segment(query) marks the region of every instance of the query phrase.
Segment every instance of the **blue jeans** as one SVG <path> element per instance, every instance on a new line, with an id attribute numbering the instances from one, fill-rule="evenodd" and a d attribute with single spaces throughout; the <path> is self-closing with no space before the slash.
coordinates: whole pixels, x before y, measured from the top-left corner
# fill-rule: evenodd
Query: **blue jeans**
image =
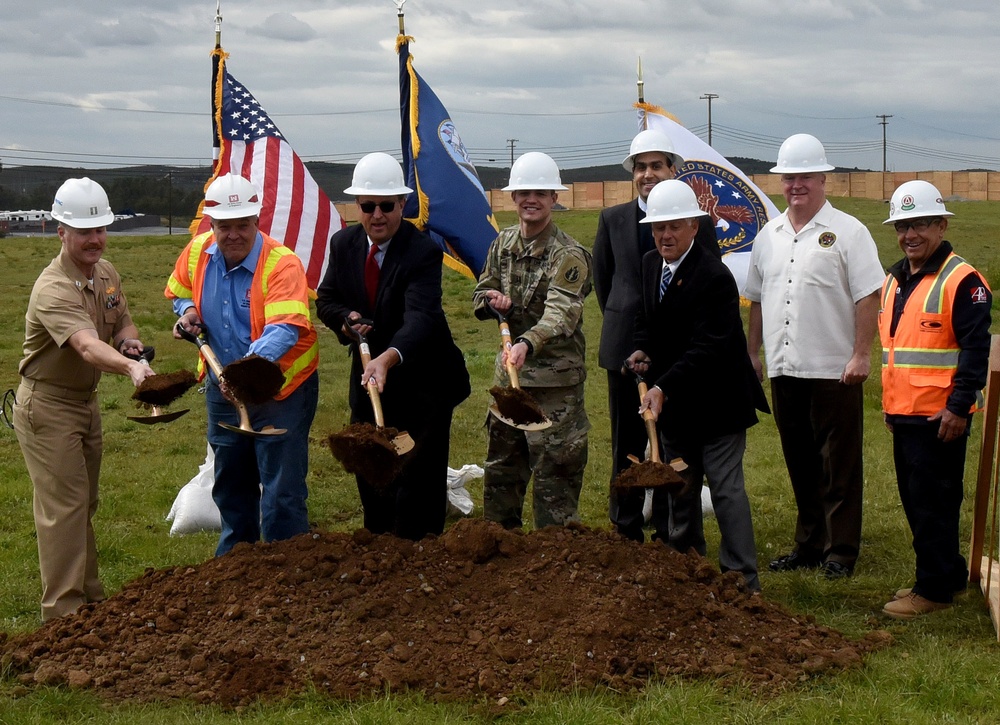
<path id="1" fill-rule="evenodd" d="M 316 411 L 318 398 L 318 373 L 309 377 L 287 398 L 248 407 L 251 427 L 258 431 L 265 425 L 288 429 L 284 435 L 253 437 L 230 431 L 217 424 L 222 421 L 238 427 L 239 417 L 236 407 L 223 397 L 217 385 L 209 383 L 207 391 L 208 439 L 215 455 L 213 497 L 220 511 L 223 526 L 215 556 L 227 553 L 236 543 L 283 540 L 308 531 L 306 477 L 308 469 L 308 435 Z"/>

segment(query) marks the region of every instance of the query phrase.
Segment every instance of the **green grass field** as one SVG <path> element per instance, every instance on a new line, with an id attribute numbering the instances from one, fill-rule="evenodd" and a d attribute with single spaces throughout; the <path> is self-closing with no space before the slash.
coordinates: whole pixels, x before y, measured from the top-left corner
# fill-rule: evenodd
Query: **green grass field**
<path id="1" fill-rule="evenodd" d="M 765 597 L 854 637 L 876 627 L 891 631 L 897 644 L 870 657 L 862 669 L 811 681 L 771 699 L 742 690 L 721 690 L 710 682 L 656 682 L 640 695 L 626 696 L 607 691 L 533 695 L 501 718 L 506 722 L 574 723 L 965 722 L 996 722 L 1000 708 L 1000 647 L 981 594 L 971 590 L 952 610 L 905 624 L 882 618 L 880 608 L 896 588 L 912 584 L 913 558 L 910 537 L 895 488 L 889 436 L 881 422 L 878 374 L 866 384 L 865 443 L 866 502 L 863 549 L 854 578 L 830 583 L 811 571 L 777 575 L 766 571 L 766 562 L 791 546 L 795 508 L 773 422 L 767 415 L 749 434 L 746 468 Z M 193 391 L 172 407 L 191 407 L 191 413 L 169 425 L 143 426 L 125 419 L 134 411 L 129 381 L 107 375 L 101 385 L 105 449 L 97 527 L 102 577 L 110 594 L 147 569 L 201 562 L 213 556 L 216 533 L 169 537 L 166 515 L 178 490 L 196 473 L 206 454 L 204 403 Z M 26 690 L 8 678 L 0 681 L 0 723 L 254 723 L 313 722 L 373 723 L 486 722 L 496 713 L 475 703 L 438 705 L 414 695 L 388 694 L 370 701 L 343 703 L 310 696 L 233 713 L 181 703 L 148 706 L 102 703 L 93 693 L 51 689 Z M 40 589 L 31 508 L 31 488 L 13 431 L 0 429 L 0 631 L 12 635 L 37 628 Z M 321 329 L 321 401 L 312 434 L 309 515 L 319 528 L 351 532 L 362 524 L 355 484 L 319 441 L 346 425 L 348 356 L 330 331 Z M 195 347 L 171 338 L 172 312 L 161 291 L 185 237 L 111 237 L 106 255 L 121 271 L 132 312 L 146 343 L 156 345 L 158 371 L 194 366 Z M 445 269 L 444 303 L 456 341 L 466 354 L 474 395 L 457 409 L 452 434 L 452 467 L 482 462 L 487 444 L 483 426 L 498 335 L 495 324 L 474 319 L 470 304 L 473 281 Z M 27 298 L 37 274 L 59 250 L 56 237 L 5 239 L 0 251 L 4 274 L 0 283 L 0 387 L 16 387 Z M 585 319 L 588 347 L 587 409 L 593 425 L 581 513 L 586 525 L 606 529 L 610 447 L 605 378 L 596 361 L 601 318 L 594 295 L 588 299 Z M 984 273 L 994 289 L 1000 289 L 999 202 L 951 203 L 955 215 L 948 236 L 959 252 Z M 891 228 L 881 226 L 888 206 L 861 199 L 833 199 L 835 205 L 869 224 L 886 266 L 901 256 Z M 587 246 L 593 241 L 597 211 L 559 212 L 557 223 Z M 962 538 L 968 539 L 980 429 L 977 419 L 969 454 Z M 719 534 L 712 520 L 708 524 L 709 556 L 714 558 Z M 470 486 L 480 516 L 481 488 Z M 499 214 L 501 224 L 513 223 L 512 214 Z M 449 380 L 433 379 L 427 385 L 447 386 Z"/>

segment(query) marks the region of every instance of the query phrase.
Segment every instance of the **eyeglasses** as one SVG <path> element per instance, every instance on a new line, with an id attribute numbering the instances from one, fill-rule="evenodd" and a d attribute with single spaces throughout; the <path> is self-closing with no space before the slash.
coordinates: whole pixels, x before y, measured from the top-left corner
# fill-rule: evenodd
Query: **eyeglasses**
<path id="1" fill-rule="evenodd" d="M 374 202 L 370 201 L 364 202 L 359 202 L 359 207 L 364 214 L 373 214 L 377 206 L 385 215 L 391 212 L 396 208 L 397 203 L 396 199 L 391 201 Z"/>
<path id="2" fill-rule="evenodd" d="M 894 224 L 895 231 L 899 234 L 903 234 L 912 228 L 915 233 L 923 233 L 933 224 L 940 220 L 937 218 L 928 219 L 926 218 L 912 219 L 914 220 L 899 221 Z"/>

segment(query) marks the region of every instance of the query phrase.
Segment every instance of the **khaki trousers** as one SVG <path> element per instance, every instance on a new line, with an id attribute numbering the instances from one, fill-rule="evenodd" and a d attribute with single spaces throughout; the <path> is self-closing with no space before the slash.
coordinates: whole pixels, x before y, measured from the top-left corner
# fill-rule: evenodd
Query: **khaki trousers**
<path id="1" fill-rule="evenodd" d="M 104 591 L 98 577 L 97 552 L 92 518 L 98 507 L 98 482 L 102 453 L 101 419 L 96 393 L 83 400 L 66 397 L 37 385 L 32 389 L 30 381 L 23 381 L 18 389 L 14 415 L 15 430 L 33 486 L 33 505 L 42 587 L 41 615 L 44 621 L 70 613 L 85 603 L 104 600 Z"/>

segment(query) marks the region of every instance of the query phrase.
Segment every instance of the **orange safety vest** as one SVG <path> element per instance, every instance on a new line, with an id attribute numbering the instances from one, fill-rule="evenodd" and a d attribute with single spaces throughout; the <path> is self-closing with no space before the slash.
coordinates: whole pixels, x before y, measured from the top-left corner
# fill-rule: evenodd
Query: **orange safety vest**
<path id="1" fill-rule="evenodd" d="M 250 309 L 251 339 L 256 340 L 262 335 L 266 324 L 290 324 L 300 328 L 299 338 L 296 344 L 277 361 L 285 377 L 285 382 L 275 399 L 284 399 L 317 369 L 319 352 L 316 330 L 310 320 L 307 283 L 303 268 L 295 253 L 276 240 L 262 233 L 263 246 L 250 289 Z M 204 276 L 210 256 L 202 251 L 215 240 L 210 230 L 192 239 L 178 258 L 164 292 L 168 299 L 191 298 L 200 315 Z M 199 355 L 198 369 L 201 377 L 205 374 L 204 362 Z"/>
<path id="2" fill-rule="evenodd" d="M 890 335 L 894 302 L 898 287 L 896 278 L 889 274 L 883 285 L 879 315 L 879 332 L 883 349 L 882 360 L 883 412 L 892 415 L 932 416 L 944 408 L 952 391 L 960 350 L 952 324 L 952 307 L 960 282 L 973 272 L 988 286 L 979 273 L 961 257 L 951 253 L 946 258 L 936 274 L 923 276 L 912 292 L 898 321 L 895 334 Z M 970 413 L 982 410 L 981 403 L 972 405 Z"/>

